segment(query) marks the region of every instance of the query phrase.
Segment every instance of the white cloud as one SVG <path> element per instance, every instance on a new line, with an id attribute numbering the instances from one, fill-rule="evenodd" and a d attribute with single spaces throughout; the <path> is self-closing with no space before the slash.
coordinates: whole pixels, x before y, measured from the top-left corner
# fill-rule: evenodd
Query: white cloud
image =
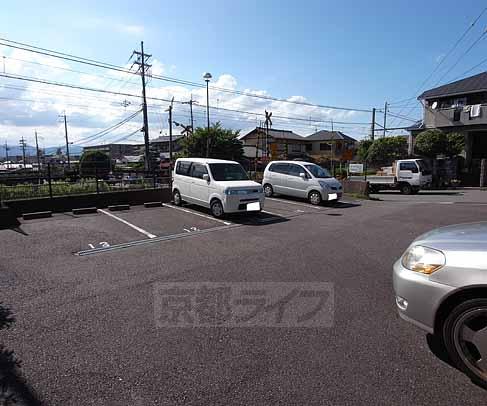
<path id="1" fill-rule="evenodd" d="M 45 147 L 63 144 L 63 129 L 57 117 L 65 111 L 68 117 L 70 139 L 75 141 L 96 133 L 115 124 L 140 108 L 140 76 L 121 72 L 97 70 L 83 65 L 71 65 L 62 60 L 18 50 L 6 54 L 6 73 L 43 78 L 52 81 L 71 83 L 87 87 L 132 94 L 136 97 L 98 93 L 21 81 L 0 79 L 0 135 L 15 144 L 22 135 L 32 143 L 33 129 L 42 129 Z M 302 135 L 308 135 L 318 129 L 330 129 L 329 120 L 369 122 L 370 117 L 366 114 L 356 112 L 322 108 L 259 98 L 222 91 L 214 88 L 238 89 L 238 81 L 233 75 L 226 73 L 212 79 L 210 86 L 210 117 L 212 122 L 221 121 L 225 126 L 237 129 L 246 129 L 257 126 L 263 119 L 264 110 L 273 111 L 273 127 L 292 130 Z M 191 97 L 196 101 L 193 109 L 196 126 L 206 126 L 206 88 L 193 88 L 151 78 L 147 90 L 147 96 L 166 100 L 189 101 Z M 167 101 L 148 100 L 151 137 L 157 137 L 161 128 L 164 133 L 167 128 Z M 99 138 L 95 142 L 110 142 L 142 127 L 142 120 L 141 115 L 104 138 Z M 190 123 L 189 106 L 176 103 L 174 107 L 174 121 Z M 367 124 L 362 128 L 336 124 L 334 128 L 359 138 L 367 135 Z M 167 66 L 155 58 L 152 62 L 152 74 L 163 75 Z M 264 89 L 244 89 L 245 93 L 266 97 L 271 95 Z M 295 95 L 286 99 L 293 102 L 309 102 L 305 96 Z M 143 134 L 139 133 L 128 140 L 142 142 Z M 71 72 L 77 69 L 85 73 Z M 246 111 L 241 113 L 229 110 Z M 125 68 L 130 68 L 130 62 Z"/>

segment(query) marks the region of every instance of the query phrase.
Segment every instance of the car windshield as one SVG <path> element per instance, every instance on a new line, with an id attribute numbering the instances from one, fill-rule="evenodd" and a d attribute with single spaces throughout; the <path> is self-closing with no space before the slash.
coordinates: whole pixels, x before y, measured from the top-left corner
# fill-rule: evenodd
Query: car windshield
<path id="1" fill-rule="evenodd" d="M 215 181 L 235 181 L 250 180 L 247 174 L 241 165 L 237 163 L 213 163 L 209 165 L 212 176 Z"/>
<path id="2" fill-rule="evenodd" d="M 332 177 L 328 170 L 320 167 L 321 166 L 316 165 L 312 164 L 314 165 L 304 165 L 307 170 L 316 178 L 330 178 Z"/>

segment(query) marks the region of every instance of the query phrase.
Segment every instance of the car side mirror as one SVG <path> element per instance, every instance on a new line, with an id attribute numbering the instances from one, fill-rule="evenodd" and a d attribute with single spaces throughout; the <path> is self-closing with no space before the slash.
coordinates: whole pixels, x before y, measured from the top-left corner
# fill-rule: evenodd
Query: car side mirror
<path id="1" fill-rule="evenodd" d="M 307 177 L 305 173 L 303 172 L 302 172 L 298 175 L 303 179 L 307 179 Z"/>
<path id="2" fill-rule="evenodd" d="M 209 175 L 207 174 L 203 174 L 202 179 L 208 182 L 210 181 Z"/>

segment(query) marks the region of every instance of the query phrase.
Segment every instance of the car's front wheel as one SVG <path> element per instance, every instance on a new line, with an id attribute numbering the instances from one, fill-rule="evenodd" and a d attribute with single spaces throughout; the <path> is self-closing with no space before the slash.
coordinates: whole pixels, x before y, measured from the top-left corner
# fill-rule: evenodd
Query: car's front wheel
<path id="1" fill-rule="evenodd" d="M 179 206 L 183 205 L 182 204 L 182 199 L 180 193 L 176 188 L 173 192 L 173 199 L 174 205 Z"/>
<path id="2" fill-rule="evenodd" d="M 320 204 L 322 200 L 321 195 L 319 192 L 315 191 L 311 191 L 308 196 L 308 198 L 309 202 L 313 205 L 318 205 Z"/>
<path id="3" fill-rule="evenodd" d="M 265 184 L 264 187 L 264 192 L 266 197 L 272 197 L 274 192 L 273 193 L 273 189 L 272 185 L 268 184 Z"/>
<path id="4" fill-rule="evenodd" d="M 210 209 L 211 213 L 215 218 L 219 218 L 223 217 L 224 213 L 223 205 L 222 204 L 219 200 L 215 199 L 211 202 Z"/>
<path id="5" fill-rule="evenodd" d="M 471 299 L 462 303 L 453 309 L 445 320 L 442 330 L 443 340 L 449 355 L 456 366 L 462 370 L 474 381 L 487 389 L 487 299 Z"/>
<path id="6" fill-rule="evenodd" d="M 410 184 L 404 183 L 406 184 L 401 185 L 400 190 L 402 194 L 408 195 L 412 194 L 413 190 Z"/>

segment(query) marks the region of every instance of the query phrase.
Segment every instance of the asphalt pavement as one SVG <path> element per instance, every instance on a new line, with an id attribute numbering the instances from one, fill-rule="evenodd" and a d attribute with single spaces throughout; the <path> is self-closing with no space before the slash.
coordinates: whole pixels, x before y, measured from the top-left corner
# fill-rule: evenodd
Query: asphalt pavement
<path id="1" fill-rule="evenodd" d="M 76 216 L 58 213 L 54 218 L 24 221 L 19 229 L 0 231 L 0 306 L 11 311 L 15 319 L 10 328 L 0 330 L 0 342 L 22 362 L 13 379 L 18 383 L 17 396 L 32 405 L 36 398 L 50 405 L 237 405 L 304 404 L 329 405 L 477 405 L 485 403 L 487 393 L 433 353 L 423 332 L 397 317 L 392 286 L 392 264 L 417 235 L 442 225 L 483 220 L 487 217 L 487 192 L 468 190 L 407 196 L 380 192 L 378 201 L 349 200 L 336 206 L 313 207 L 302 201 L 278 198 L 266 200 L 265 212 L 248 216 L 231 216 L 222 222 L 209 218 L 207 211 L 191 207 L 133 208 L 129 211 Z M 332 324 L 314 327 L 272 327 L 264 325 L 241 327 L 171 327 L 158 325 L 157 287 L 169 282 L 224 284 L 255 283 L 314 283 L 332 287 Z"/>

